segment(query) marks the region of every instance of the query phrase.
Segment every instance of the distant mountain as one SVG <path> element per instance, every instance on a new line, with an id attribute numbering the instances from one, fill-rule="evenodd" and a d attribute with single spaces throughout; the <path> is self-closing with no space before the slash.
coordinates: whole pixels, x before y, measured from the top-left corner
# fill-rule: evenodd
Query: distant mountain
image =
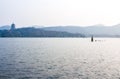
<path id="1" fill-rule="evenodd" d="M 10 30 L 10 26 L 8 25 L 4 25 L 6 26 L 2 26 L 1 25 L 0 30 Z"/>
<path id="2" fill-rule="evenodd" d="M 46 35 L 44 36 L 48 36 L 47 35 L 47 33 L 49 38 L 50 34 L 57 37 L 58 36 L 62 34 L 63 36 L 61 37 L 67 36 L 66 34 L 68 34 L 68 36 L 74 36 L 78 35 L 79 36 L 84 36 L 84 35 L 88 37 L 94 35 L 92 36 L 101 37 L 120 37 L 120 24 L 119 24 L 112 26 L 106 26 L 99 24 L 98 25 L 88 26 L 85 27 L 81 26 L 53 26 L 49 27 L 39 26 L 36 25 L 28 27 L 29 28 L 31 27 L 35 29 L 30 31 L 34 31 L 34 32 L 36 35 L 37 33 L 35 31 L 36 31 L 39 33 L 41 33 L 40 30 L 43 31 L 44 31 L 43 34 L 45 33 Z M 8 25 L 0 27 L 0 30 L 8 30 L 11 28 L 9 27 L 11 26 Z M 29 31 L 30 32 L 26 34 L 33 33 Z M 23 30 L 23 28 L 18 28 L 21 29 Z M 38 32 L 38 29 L 40 31 Z M 26 31 L 28 32 L 27 29 Z M 54 34 L 55 33 L 57 34 Z"/>
<path id="3" fill-rule="evenodd" d="M 63 26 L 49 27 L 48 27 L 41 28 L 48 31 L 62 31 L 72 33 L 78 33 L 83 34 L 87 36 L 92 36 L 90 35 L 105 37 L 120 37 L 120 24 L 112 26 L 97 25 L 90 26 L 86 27 L 74 26 Z"/>
<path id="4" fill-rule="evenodd" d="M 44 28 L 44 26 L 34 25 L 30 26 L 27 27 L 30 28 L 28 27 L 40 28 Z"/>
<path id="5" fill-rule="evenodd" d="M 84 35 L 80 34 L 76 34 L 65 32 L 49 31 L 46 31 L 41 29 L 31 28 L 18 28 L 20 29 L 8 30 L 0 30 L 0 37 L 84 37 Z"/>

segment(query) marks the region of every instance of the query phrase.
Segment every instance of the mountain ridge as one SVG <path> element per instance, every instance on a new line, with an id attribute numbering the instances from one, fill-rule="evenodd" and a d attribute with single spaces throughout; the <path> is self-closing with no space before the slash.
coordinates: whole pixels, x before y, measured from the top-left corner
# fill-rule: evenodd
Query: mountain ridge
<path id="1" fill-rule="evenodd" d="M 115 35 L 119 36 L 120 34 L 120 25 L 110 26 L 94 26 L 96 25 L 92 26 L 80 27 L 79 26 L 75 27 L 73 26 L 69 26 L 55 27 L 45 27 L 41 29 L 52 31 L 65 31 L 71 33 L 80 33 L 85 35 L 88 36 L 94 35 L 95 36 L 117 36 Z"/>
<path id="2" fill-rule="evenodd" d="M 77 34 L 82 34 L 86 36 L 90 36 L 94 35 L 92 36 L 105 37 L 109 37 L 107 36 L 112 37 L 117 37 L 115 36 L 120 37 L 120 24 L 115 25 L 111 26 L 107 26 L 100 24 L 96 24 L 98 25 L 86 26 L 85 27 L 79 26 L 53 26 L 47 27 L 35 25 L 34 26 L 30 26 L 30 27 L 34 27 L 34 28 L 43 30 L 48 31 L 64 32 L 66 32 L 75 34 L 79 33 Z M 7 25 L 8 28 L 5 30 L 11 29 L 9 28 L 11 27 Z M 1 28 L 2 28 L 6 26 L 2 26 L 2 27 L 0 27 L 0 29 L 1 31 Z M 6 29 L 2 29 L 3 30 L 4 30 Z"/>

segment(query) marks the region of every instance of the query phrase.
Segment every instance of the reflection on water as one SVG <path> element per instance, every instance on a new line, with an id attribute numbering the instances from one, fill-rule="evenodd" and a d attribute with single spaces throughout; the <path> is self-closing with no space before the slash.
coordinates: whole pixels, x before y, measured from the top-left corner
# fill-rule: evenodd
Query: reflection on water
<path id="1" fill-rule="evenodd" d="M 0 41 L 0 79 L 120 79 L 120 39 L 114 38 L 97 38 L 95 42 L 90 42 L 90 38 L 1 38 Z"/>

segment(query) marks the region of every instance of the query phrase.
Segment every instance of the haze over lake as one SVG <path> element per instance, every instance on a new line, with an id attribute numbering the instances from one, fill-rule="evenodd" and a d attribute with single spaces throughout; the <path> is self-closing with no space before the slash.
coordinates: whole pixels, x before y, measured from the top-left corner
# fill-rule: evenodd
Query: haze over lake
<path id="1" fill-rule="evenodd" d="M 0 79 L 120 79 L 120 48 L 119 50 L 120 44 L 120 39 L 118 38 L 95 38 L 96 42 L 92 42 L 91 43 L 90 38 L 0 38 Z"/>

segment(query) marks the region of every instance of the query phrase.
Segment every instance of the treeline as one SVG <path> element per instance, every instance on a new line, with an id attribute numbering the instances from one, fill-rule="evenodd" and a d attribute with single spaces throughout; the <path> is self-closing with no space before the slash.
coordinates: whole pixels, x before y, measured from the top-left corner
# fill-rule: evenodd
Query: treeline
<path id="1" fill-rule="evenodd" d="M 80 34 L 76 34 L 65 32 L 49 31 L 46 31 L 41 29 L 31 28 L 18 28 L 20 29 L 8 30 L 0 30 L 0 37 L 84 37 L 84 35 Z"/>

